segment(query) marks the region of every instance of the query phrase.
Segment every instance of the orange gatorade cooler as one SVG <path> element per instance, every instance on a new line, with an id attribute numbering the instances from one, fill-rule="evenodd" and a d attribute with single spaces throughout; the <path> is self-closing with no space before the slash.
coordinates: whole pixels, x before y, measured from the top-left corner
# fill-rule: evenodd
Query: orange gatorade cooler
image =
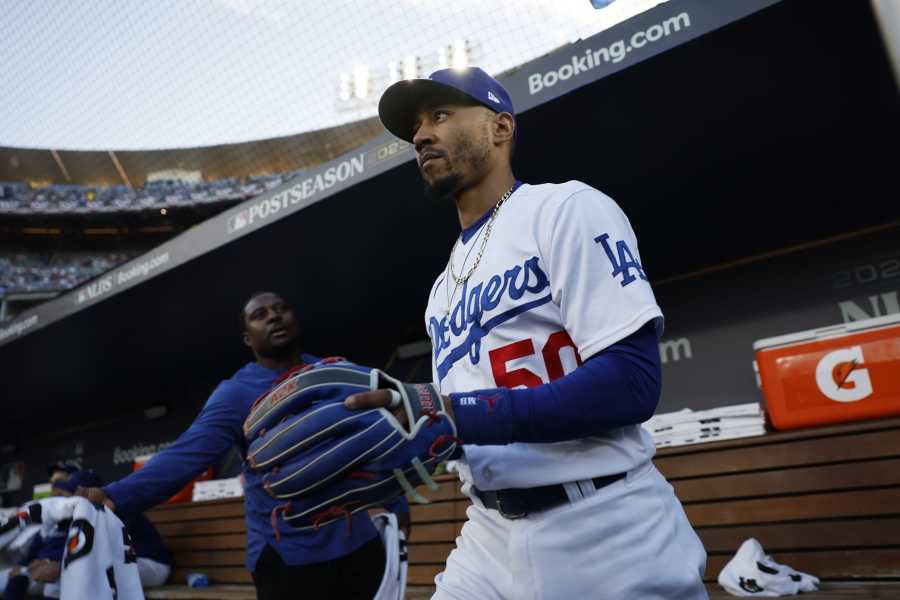
<path id="1" fill-rule="evenodd" d="M 193 479 L 183 488 L 166 501 L 165 504 L 172 504 L 192 501 L 192 497 L 194 485 L 197 481 L 203 481 L 210 480 L 213 474 L 212 467 L 205 471 Z M 155 454 L 148 454 L 134 458 L 133 471 L 141 469 Z"/>
<path id="2" fill-rule="evenodd" d="M 759 381 L 773 425 L 778 429 L 790 429 L 900 414 L 900 314 L 891 315 L 760 340 L 754 343 Z"/>

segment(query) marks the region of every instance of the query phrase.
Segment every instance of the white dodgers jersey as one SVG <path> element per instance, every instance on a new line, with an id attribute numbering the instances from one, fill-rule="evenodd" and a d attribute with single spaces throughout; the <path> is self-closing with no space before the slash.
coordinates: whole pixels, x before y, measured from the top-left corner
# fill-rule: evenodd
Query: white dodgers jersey
<path id="1" fill-rule="evenodd" d="M 499 387 L 513 388 L 539 386 L 568 374 L 586 359 L 637 331 L 649 321 L 655 321 L 658 336 L 662 333 L 662 315 L 642 268 L 635 235 L 626 216 L 612 199 L 584 183 L 572 181 L 562 184 L 522 185 L 501 205 L 479 264 L 467 282 L 457 285 L 447 268 L 437 279 L 430 292 L 425 321 L 432 344 L 433 378 L 444 394 Z M 651 439 L 639 425 L 611 429 L 600 436 L 556 443 L 516 443 L 503 446 L 464 445 L 459 468 L 462 480 L 484 490 L 532 487 L 580 480 L 627 471 L 649 460 L 655 451 Z M 487 229 L 483 224 L 480 231 L 457 245 L 452 261 L 458 276 L 470 270 Z M 596 402 L 604 403 L 604 390 L 597 389 Z"/>
<path id="2" fill-rule="evenodd" d="M 42 525 L 45 536 L 55 531 L 61 522 L 69 521 L 66 546 L 62 560 L 61 584 L 61 600 L 145 600 L 134 552 L 129 535 L 124 525 L 114 513 L 104 507 L 96 507 L 82 497 L 54 497 L 41 500 L 42 512 Z"/>

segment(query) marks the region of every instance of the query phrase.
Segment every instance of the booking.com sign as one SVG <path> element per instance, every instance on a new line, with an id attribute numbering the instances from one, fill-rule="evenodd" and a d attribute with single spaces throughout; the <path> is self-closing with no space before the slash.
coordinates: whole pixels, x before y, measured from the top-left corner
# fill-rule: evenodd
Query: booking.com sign
<path id="1" fill-rule="evenodd" d="M 572 55 L 569 61 L 556 69 L 532 74 L 528 78 L 529 93 L 533 95 L 544 89 L 554 87 L 559 81 L 564 81 L 588 72 L 604 64 L 621 62 L 631 52 L 691 26 L 690 16 L 686 11 L 633 34 L 627 42 L 623 39 L 598 49 L 587 48 L 581 55 Z"/>

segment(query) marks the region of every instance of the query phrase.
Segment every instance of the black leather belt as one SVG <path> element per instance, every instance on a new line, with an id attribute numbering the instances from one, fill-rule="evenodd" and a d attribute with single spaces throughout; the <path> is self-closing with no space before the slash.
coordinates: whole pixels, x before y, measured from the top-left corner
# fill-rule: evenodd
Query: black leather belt
<path id="1" fill-rule="evenodd" d="M 498 510 L 502 516 L 508 519 L 518 519 L 533 513 L 544 511 L 567 503 L 570 500 L 563 484 L 526 488 L 511 488 L 492 491 L 484 491 L 473 486 L 473 490 L 486 508 Z M 611 484 L 625 477 L 625 472 L 591 479 L 596 490 Z"/>

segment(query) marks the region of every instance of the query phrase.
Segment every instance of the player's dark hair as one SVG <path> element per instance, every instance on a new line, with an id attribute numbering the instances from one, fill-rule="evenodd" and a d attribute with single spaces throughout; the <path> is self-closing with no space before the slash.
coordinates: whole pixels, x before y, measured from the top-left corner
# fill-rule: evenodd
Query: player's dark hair
<path id="1" fill-rule="evenodd" d="M 242 336 L 246 331 L 246 316 L 245 311 L 248 304 L 256 298 L 262 295 L 269 294 L 277 296 L 283 299 L 284 297 L 280 293 L 272 291 L 258 291 L 250 295 L 245 301 L 241 307 L 239 313 L 239 325 L 240 327 L 239 332 Z"/>

